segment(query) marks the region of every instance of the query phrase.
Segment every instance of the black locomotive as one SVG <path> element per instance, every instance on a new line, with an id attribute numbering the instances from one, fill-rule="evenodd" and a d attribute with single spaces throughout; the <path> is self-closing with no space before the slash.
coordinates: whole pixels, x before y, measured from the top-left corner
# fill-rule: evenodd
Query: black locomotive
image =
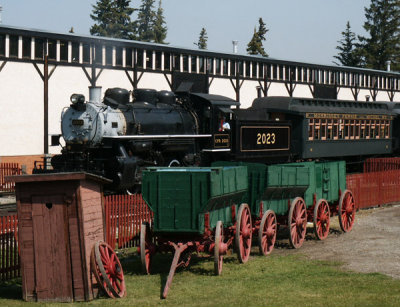
<path id="1" fill-rule="evenodd" d="M 83 95 L 71 95 L 72 104 L 62 116 L 62 135 L 66 143 L 61 154 L 53 157 L 52 164 L 55 171 L 85 171 L 104 176 L 113 180 L 113 184 L 109 188 L 115 191 L 127 190 L 133 192 L 141 185 L 141 170 L 148 166 L 179 166 L 208 165 L 215 160 L 241 161 L 254 161 L 266 163 L 297 161 L 309 159 L 336 158 L 355 160 L 361 156 L 382 155 L 390 154 L 398 149 L 399 131 L 398 133 L 400 107 L 395 103 L 360 102 L 279 97 L 256 98 L 249 109 L 240 109 L 238 102 L 223 96 L 199 93 L 158 91 L 147 89 L 135 89 L 132 102 L 128 90 L 115 88 L 106 90 L 103 102 L 86 102 Z"/>

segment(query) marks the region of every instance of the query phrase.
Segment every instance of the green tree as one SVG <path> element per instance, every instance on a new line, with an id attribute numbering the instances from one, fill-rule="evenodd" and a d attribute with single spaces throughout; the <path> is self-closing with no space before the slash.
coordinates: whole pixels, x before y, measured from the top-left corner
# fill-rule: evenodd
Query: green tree
<path id="1" fill-rule="evenodd" d="M 400 67 L 400 55 L 399 51 L 400 41 L 399 33 L 400 27 L 400 0 L 371 0 L 371 5 L 367 8 L 365 8 L 365 14 L 366 20 L 363 27 L 368 34 L 368 37 L 360 36 L 359 38 L 362 50 L 362 54 L 365 60 L 366 67 L 374 69 L 385 70 L 387 61 L 392 61 L 392 67 L 397 71 Z"/>
<path id="2" fill-rule="evenodd" d="M 268 55 L 264 49 L 263 45 L 263 41 L 267 40 L 265 36 L 268 31 L 270 31 L 266 28 L 266 24 L 263 22 L 262 18 L 259 18 L 259 25 L 258 32 L 255 27 L 253 36 L 247 46 L 247 50 L 248 54 L 255 55 L 259 54 L 263 56 L 268 57 Z"/>
<path id="3" fill-rule="evenodd" d="M 338 59 L 339 63 L 334 62 L 335 64 L 340 65 L 354 67 L 359 67 L 362 65 L 362 61 L 359 46 L 358 48 L 357 39 L 355 33 L 351 31 L 350 21 L 348 21 L 346 25 L 346 30 L 342 32 L 342 39 L 338 41 L 339 45 L 335 48 L 340 52 L 333 58 Z"/>
<path id="4" fill-rule="evenodd" d="M 155 41 L 154 28 L 154 22 L 156 14 L 154 10 L 154 4 L 155 0 L 142 0 L 142 3 L 138 11 L 138 16 L 136 21 L 138 32 L 138 40 L 148 42 Z"/>
<path id="5" fill-rule="evenodd" d="M 90 16 L 96 23 L 91 27 L 90 32 L 93 35 L 129 39 L 136 39 L 136 31 L 135 24 L 131 20 L 131 15 L 134 13 L 135 9 L 130 7 L 130 0 L 98 0 L 94 6 L 93 4 L 93 10 Z"/>
<path id="6" fill-rule="evenodd" d="M 207 49 L 207 44 L 208 38 L 207 33 L 205 28 L 203 27 L 200 33 L 198 42 L 193 44 L 198 46 L 199 49 Z"/>
<path id="7" fill-rule="evenodd" d="M 167 29 L 165 19 L 163 13 L 162 4 L 161 0 L 159 2 L 159 4 L 158 9 L 155 15 L 154 26 L 154 42 L 156 43 L 160 43 L 165 44 L 165 40 L 167 35 Z"/>

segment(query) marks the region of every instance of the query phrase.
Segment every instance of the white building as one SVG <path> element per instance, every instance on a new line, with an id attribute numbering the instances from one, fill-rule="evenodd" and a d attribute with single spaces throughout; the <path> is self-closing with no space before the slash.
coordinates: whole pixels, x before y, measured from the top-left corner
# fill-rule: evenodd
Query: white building
<path id="1" fill-rule="evenodd" d="M 248 107 L 257 95 L 257 86 L 262 95 L 274 96 L 325 97 L 353 100 L 365 100 L 367 96 L 372 100 L 400 100 L 400 74 L 389 72 L 292 62 L 254 56 L 221 53 L 125 40 L 55 33 L 46 31 L 18 28 L 0 25 L 0 162 L 9 161 L 19 162 L 25 156 L 39 157 L 47 153 L 57 153 L 60 149 L 48 146 L 51 134 L 60 134 L 60 121 L 62 109 L 70 105 L 69 98 L 72 93 L 81 93 L 88 97 L 88 87 L 96 85 L 106 89 L 110 87 L 137 88 L 153 88 L 159 90 L 176 90 L 182 82 L 193 83 L 192 90 L 224 95 L 239 100 L 242 107 Z M 48 67 L 46 74 L 44 57 L 47 53 Z"/>

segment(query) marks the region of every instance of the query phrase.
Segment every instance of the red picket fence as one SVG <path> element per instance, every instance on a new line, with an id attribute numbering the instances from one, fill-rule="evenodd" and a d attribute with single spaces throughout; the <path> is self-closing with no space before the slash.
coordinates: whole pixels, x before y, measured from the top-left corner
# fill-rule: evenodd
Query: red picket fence
<path id="1" fill-rule="evenodd" d="M 364 163 L 364 172 L 377 172 L 393 170 L 399 170 L 400 168 L 400 157 L 393 157 L 389 158 L 371 158 L 367 159 Z"/>
<path id="2" fill-rule="evenodd" d="M 389 171 L 371 172 L 357 174 L 350 174 L 346 176 L 347 185 L 347 189 L 350 189 L 353 193 L 358 208 L 367 208 L 390 203 L 400 201 L 400 170 L 393 170 Z"/>
<path id="3" fill-rule="evenodd" d="M 136 246 L 138 246 L 141 223 L 145 221 L 152 222 L 153 214 L 139 193 L 134 195 L 111 195 L 105 197 L 106 234 L 106 239 L 107 243 L 114 248 L 126 248 Z"/>
<path id="4" fill-rule="evenodd" d="M 15 192 L 15 183 L 13 182 L 5 182 L 5 177 L 7 176 L 16 175 L 20 175 L 21 173 L 21 168 L 20 168 L 18 163 L 0 163 L 0 192 Z"/>
<path id="5" fill-rule="evenodd" d="M 0 280 L 3 281 L 12 279 L 16 277 L 20 276 L 20 269 L 18 244 L 18 222 L 16 213 L 11 215 L 0 216 Z"/>

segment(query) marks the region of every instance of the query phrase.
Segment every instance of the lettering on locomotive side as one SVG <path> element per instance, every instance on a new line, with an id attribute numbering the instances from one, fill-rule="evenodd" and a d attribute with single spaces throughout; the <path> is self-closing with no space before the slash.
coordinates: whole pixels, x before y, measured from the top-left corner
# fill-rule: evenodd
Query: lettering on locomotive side
<path id="1" fill-rule="evenodd" d="M 242 126 L 240 130 L 240 149 L 242 152 L 259 151 L 278 151 L 289 150 L 290 146 L 290 127 L 288 126 Z"/>
<path id="2" fill-rule="evenodd" d="M 230 135 L 228 134 L 215 134 L 214 137 L 214 148 L 230 148 Z"/>

